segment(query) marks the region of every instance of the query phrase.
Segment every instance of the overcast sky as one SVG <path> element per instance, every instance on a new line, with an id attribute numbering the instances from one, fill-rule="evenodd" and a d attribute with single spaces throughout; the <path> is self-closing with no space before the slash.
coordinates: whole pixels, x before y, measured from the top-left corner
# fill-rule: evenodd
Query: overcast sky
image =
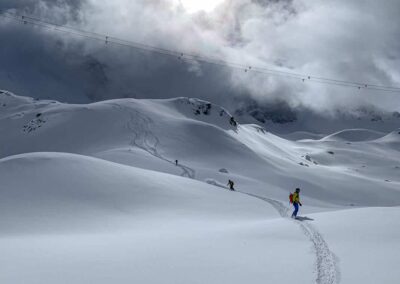
<path id="1" fill-rule="evenodd" d="M 46 0 L 1 0 L 0 7 L 2 11 L 23 13 L 61 24 L 65 24 L 87 30 L 170 49 L 216 57 L 226 60 L 330 78 L 392 86 L 400 86 L 400 1 L 350 0 L 327 1 L 323 0 L 220 0 L 217 6 L 212 5 L 213 1 L 204 1 L 204 8 L 199 5 L 202 1 L 174 0 L 66 0 L 62 1 Z M 261 102 L 282 100 L 295 107 L 300 105 L 322 111 L 372 105 L 389 110 L 400 110 L 400 93 L 388 93 L 301 82 L 297 80 L 258 74 L 203 64 L 181 62 L 177 59 L 151 53 L 138 52 L 124 47 L 117 47 L 72 36 L 22 25 L 6 19 L 0 19 L 0 87 L 22 95 L 73 102 L 85 102 L 119 97 L 160 98 L 183 96 L 198 97 L 222 104 L 231 105 L 239 100 L 250 98 Z"/>

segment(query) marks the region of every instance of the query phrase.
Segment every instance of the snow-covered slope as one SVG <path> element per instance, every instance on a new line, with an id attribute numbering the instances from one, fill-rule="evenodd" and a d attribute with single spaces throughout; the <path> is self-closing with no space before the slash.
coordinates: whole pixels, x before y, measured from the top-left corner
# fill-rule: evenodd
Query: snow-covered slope
<path id="1" fill-rule="evenodd" d="M 400 129 L 392 132 L 361 130 L 346 130 L 323 138 L 294 141 L 285 140 L 256 125 L 234 125 L 227 110 L 210 103 L 195 99 L 147 100 L 122 99 L 86 105 L 70 105 L 52 101 L 41 101 L 0 92 L 0 208 L 3 240 L 0 244 L 5 257 L 0 259 L 3 269 L 0 278 L 5 283 L 23 283 L 29 275 L 32 283 L 105 283 L 116 282 L 169 283 L 265 283 L 266 279 L 272 283 L 292 283 L 293 279 L 287 268 L 303 271 L 295 277 L 302 283 L 339 283 L 340 275 L 343 283 L 373 283 L 380 279 L 393 284 L 400 274 L 393 272 L 389 277 L 385 270 L 397 256 L 373 262 L 363 257 L 354 257 L 344 252 L 357 240 L 343 229 L 354 221 L 360 222 L 360 230 L 366 234 L 386 229 L 376 221 L 367 222 L 371 213 L 393 220 L 399 213 L 399 207 L 388 209 L 376 207 L 400 206 Z M 288 219 L 288 194 L 296 187 L 302 188 L 303 212 L 311 214 L 301 222 Z M 360 268 L 373 263 L 377 271 L 374 277 L 354 274 L 347 265 L 356 259 Z M 234 179 L 237 192 L 229 192 L 226 187 L 227 179 Z M 10 263 L 19 263 L 25 275 L 14 273 Z M 374 237 L 363 241 L 363 247 L 373 246 L 377 250 Z M 351 217 L 342 224 L 337 220 L 347 214 Z M 399 245 L 388 240 L 385 250 Z M 64 271 L 75 271 L 65 278 Z M 396 235 L 400 230 L 386 231 Z M 63 272 L 63 281 L 56 277 Z M 367 210 L 358 208 L 373 205 Z"/>
<path id="2" fill-rule="evenodd" d="M 346 141 L 351 142 L 368 141 L 375 140 L 384 136 L 385 136 L 385 133 L 366 129 L 346 129 L 332 134 L 327 136 L 320 140 L 327 141 Z"/>
<path id="3" fill-rule="evenodd" d="M 46 151 L 65 152 L 88 155 L 132 166 L 190 177 L 219 184 L 226 184 L 228 178 L 234 177 L 237 187 L 245 191 L 264 192 L 268 184 L 268 195 L 284 201 L 289 191 L 298 186 L 307 188 L 303 195 L 319 204 L 344 205 L 400 205 L 400 200 L 398 167 L 400 166 L 398 149 L 395 143 L 382 143 L 382 139 L 370 140 L 385 135 L 373 131 L 347 130 L 324 138 L 319 141 L 309 140 L 294 142 L 280 138 L 255 125 L 230 125 L 230 114 L 222 108 L 199 100 L 181 98 L 170 100 L 139 100 L 129 99 L 108 101 L 87 105 L 70 105 L 49 101 L 35 101 L 9 94 L 3 94 L 0 103 L 4 105 L 0 125 L 1 132 L 8 134 L 0 136 L 0 158 L 23 153 Z M 226 169 L 228 173 L 223 173 L 219 169 Z M 175 166 L 176 158 L 180 163 Z M 380 188 L 379 195 L 375 188 Z"/>
<path id="4" fill-rule="evenodd" d="M 80 232 L 88 230 L 108 231 L 117 225 L 126 226 L 125 219 L 131 216 L 141 220 L 146 215 L 159 216 L 165 220 L 180 218 L 191 220 L 209 218 L 214 221 L 226 219 L 245 220 L 263 219 L 267 216 L 274 216 L 274 210 L 265 206 L 261 201 L 255 203 L 250 197 L 244 198 L 193 180 L 156 172 L 126 166 L 80 155 L 57 153 L 33 153 L 14 156 L 0 160 L 0 175 L 2 184 L 0 213 L 4 219 L 12 222 L 3 224 L 3 235 L 17 235 L 27 233 L 54 233 L 59 231 Z M 15 199 L 16 195 L 22 198 Z"/>
<path id="5" fill-rule="evenodd" d="M 373 105 L 361 107 L 352 110 L 347 108 L 320 112 L 304 107 L 299 107 L 295 108 L 284 102 L 275 102 L 267 101 L 263 103 L 253 101 L 240 103 L 234 114 L 241 123 L 256 123 L 268 129 L 272 132 L 290 140 L 311 139 L 316 139 L 334 133 L 349 129 L 366 129 L 370 131 L 383 132 L 388 132 L 400 126 L 400 115 L 399 110 L 392 112 L 382 110 Z"/>

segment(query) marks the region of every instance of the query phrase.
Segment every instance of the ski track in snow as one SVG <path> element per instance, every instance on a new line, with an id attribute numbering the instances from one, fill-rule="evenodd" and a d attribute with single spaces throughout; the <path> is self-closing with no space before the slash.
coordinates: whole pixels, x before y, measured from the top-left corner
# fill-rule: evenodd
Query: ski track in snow
<path id="1" fill-rule="evenodd" d="M 319 284 L 335 284 L 339 283 L 340 273 L 339 269 L 337 266 L 336 257 L 330 250 L 326 242 L 322 236 L 317 230 L 314 226 L 305 221 L 300 221 L 292 220 L 297 224 L 312 243 L 316 256 L 316 274 L 317 272 L 316 283 Z M 289 209 L 280 202 L 269 198 L 263 197 L 249 193 L 241 192 L 242 193 L 262 200 L 267 202 L 277 210 L 281 217 L 285 218 L 289 218 Z"/>
<path id="2" fill-rule="evenodd" d="M 153 156 L 169 163 L 182 169 L 181 176 L 186 177 L 193 179 L 195 178 L 195 170 L 191 168 L 181 164 L 176 165 L 174 161 L 168 159 L 163 156 L 158 152 L 157 148 L 160 142 L 158 138 L 150 130 L 149 125 L 154 122 L 150 118 L 143 115 L 139 112 L 135 111 L 134 114 L 131 110 L 130 115 L 130 119 L 127 124 L 127 128 L 134 133 L 134 137 L 131 142 L 131 146 L 135 146 L 147 152 Z"/>
<path id="3" fill-rule="evenodd" d="M 326 242 L 320 233 L 310 224 L 304 221 L 303 222 L 292 220 L 297 224 L 312 243 L 316 256 L 316 271 L 317 275 L 315 283 L 320 284 L 335 284 L 339 283 L 340 272 L 337 266 L 335 255 L 331 252 Z M 152 155 L 175 166 L 175 162 L 168 159 L 163 156 L 158 152 L 157 148 L 160 142 L 158 138 L 150 130 L 149 125 L 153 123 L 152 118 L 147 117 L 136 111 L 134 113 L 130 110 L 130 119 L 127 124 L 127 128 L 134 133 L 134 137 L 131 142 L 131 145 L 142 149 Z M 263 197 L 249 193 L 239 191 L 239 192 L 262 200 L 269 203 L 280 215 L 283 218 L 289 218 L 289 209 L 280 202 L 269 198 Z M 176 165 L 182 169 L 181 176 L 195 179 L 195 170 L 181 164 Z"/>

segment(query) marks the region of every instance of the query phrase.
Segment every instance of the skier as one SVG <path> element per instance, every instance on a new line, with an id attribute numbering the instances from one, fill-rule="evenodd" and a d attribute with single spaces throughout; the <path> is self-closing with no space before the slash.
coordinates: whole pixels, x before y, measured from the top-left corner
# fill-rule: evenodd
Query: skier
<path id="1" fill-rule="evenodd" d="M 232 191 L 236 190 L 234 188 L 234 182 L 231 180 L 229 180 L 227 185 L 228 185 L 230 190 Z"/>
<path id="2" fill-rule="evenodd" d="M 177 167 L 178 165 L 178 160 L 175 160 L 175 163 Z"/>
<path id="3" fill-rule="evenodd" d="M 237 123 L 234 118 L 235 117 L 231 117 L 230 120 L 230 124 L 235 127 L 237 126 Z"/>
<path id="4" fill-rule="evenodd" d="M 292 204 L 293 202 L 294 210 L 291 217 L 296 219 L 297 218 L 297 214 L 299 209 L 299 205 L 302 206 L 301 202 L 300 201 L 299 192 L 300 194 L 300 188 L 296 188 L 295 192 L 294 193 L 290 195 L 290 200 Z"/>

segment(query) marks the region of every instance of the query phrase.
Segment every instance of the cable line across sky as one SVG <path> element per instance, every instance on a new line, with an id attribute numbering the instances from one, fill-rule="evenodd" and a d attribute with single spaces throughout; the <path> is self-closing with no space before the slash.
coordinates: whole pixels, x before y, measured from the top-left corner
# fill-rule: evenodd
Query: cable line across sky
<path id="1" fill-rule="evenodd" d="M 30 16 L 13 14 L 8 12 L 1 12 L 0 17 L 22 23 L 22 24 L 35 26 L 44 29 L 51 30 L 101 42 L 107 45 L 112 44 L 143 51 L 150 52 L 176 58 L 184 62 L 199 62 L 226 68 L 241 70 L 246 73 L 252 73 L 297 80 L 301 82 L 308 82 L 345 87 L 351 88 L 384 92 L 400 93 L 400 87 L 373 84 L 357 82 L 304 74 L 269 68 L 261 66 L 233 62 L 221 59 L 216 57 L 208 56 L 158 47 L 139 42 L 130 41 L 107 35 L 95 32 L 87 31 L 69 26 L 61 25 Z"/>

